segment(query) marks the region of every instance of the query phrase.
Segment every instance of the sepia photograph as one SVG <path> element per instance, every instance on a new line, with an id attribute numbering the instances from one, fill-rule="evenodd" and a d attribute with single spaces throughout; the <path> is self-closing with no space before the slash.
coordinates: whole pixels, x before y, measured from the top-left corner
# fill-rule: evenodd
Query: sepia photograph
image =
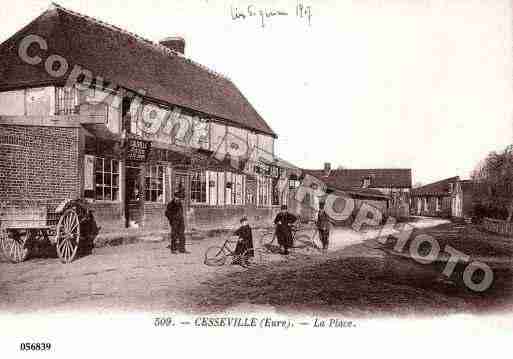
<path id="1" fill-rule="evenodd" d="M 0 0 L 0 221 L 0 356 L 90 357 L 94 355 L 145 356 L 284 356 L 295 357 L 384 355 L 429 357 L 434 349 L 455 356 L 504 355 L 500 344 L 491 341 L 510 338 L 513 331 L 513 1 L 509 0 L 188 0 L 113 1 L 85 0 L 26 0 L 14 2 Z M 460 345 L 491 333 L 489 345 Z"/>

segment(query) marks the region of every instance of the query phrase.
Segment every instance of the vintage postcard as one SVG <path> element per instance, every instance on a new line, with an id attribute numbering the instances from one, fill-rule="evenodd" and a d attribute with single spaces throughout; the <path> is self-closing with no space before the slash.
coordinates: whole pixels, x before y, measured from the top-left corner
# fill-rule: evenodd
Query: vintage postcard
<path id="1" fill-rule="evenodd" d="M 115 1 L 85 0 L 0 1 L 0 35 L 0 357 L 176 356 L 181 357 L 296 357 L 385 355 L 427 357 L 435 351 L 454 356 L 494 356 L 513 332 L 513 2 L 509 0 L 189 0 Z M 492 333 L 481 343 L 472 339 Z"/>

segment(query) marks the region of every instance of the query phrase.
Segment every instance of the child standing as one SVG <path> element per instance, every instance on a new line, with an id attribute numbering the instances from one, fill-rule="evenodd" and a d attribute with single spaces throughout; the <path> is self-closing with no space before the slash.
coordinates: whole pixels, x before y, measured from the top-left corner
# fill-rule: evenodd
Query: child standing
<path id="1" fill-rule="evenodd" d="M 235 251 L 236 258 L 232 264 L 240 264 L 240 256 L 246 253 L 248 257 L 254 255 L 248 250 L 253 249 L 252 229 L 248 223 L 248 220 L 246 216 L 243 216 L 240 221 L 240 226 L 234 233 L 234 235 L 238 236 L 239 240 L 236 246 Z M 242 259 L 243 260 L 247 261 L 247 257 Z"/>

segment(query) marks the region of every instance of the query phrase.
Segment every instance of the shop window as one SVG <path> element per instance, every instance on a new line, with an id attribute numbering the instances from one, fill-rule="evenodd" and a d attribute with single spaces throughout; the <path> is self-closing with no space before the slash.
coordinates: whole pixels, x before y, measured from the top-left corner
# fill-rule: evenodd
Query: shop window
<path id="1" fill-rule="evenodd" d="M 117 201 L 119 198 L 119 161 L 112 159 L 108 159 L 97 157 L 95 159 L 95 199 L 98 200 Z"/>
<path id="2" fill-rule="evenodd" d="M 206 182 L 206 172 L 196 172 L 191 174 L 191 203 L 199 203 L 204 204 L 207 202 L 207 198 L 206 193 L 207 195 Z"/>
<path id="3" fill-rule="evenodd" d="M 234 192 L 235 192 L 235 196 L 234 203 L 238 205 L 240 205 L 244 204 L 244 195 L 243 197 L 244 189 L 244 179 L 243 175 L 236 175 L 236 182 L 235 187 L 236 185 Z"/>
<path id="4" fill-rule="evenodd" d="M 225 188 L 226 194 L 226 200 L 225 204 L 229 205 L 234 204 L 234 191 L 232 190 L 234 186 L 233 185 L 233 177 L 232 173 L 228 172 L 226 174 L 226 190 Z"/>
<path id="5" fill-rule="evenodd" d="M 218 194 L 217 203 L 220 205 L 224 205 L 225 203 L 225 185 L 226 181 L 225 173 L 218 173 L 218 182 L 217 180 L 218 186 Z"/>
<path id="6" fill-rule="evenodd" d="M 289 190 L 293 190 L 297 189 L 300 185 L 300 181 L 296 179 L 289 179 Z"/>
<path id="7" fill-rule="evenodd" d="M 268 206 L 269 204 L 269 195 L 270 193 L 269 178 L 261 176 L 258 176 L 258 205 L 261 206 Z"/>
<path id="8" fill-rule="evenodd" d="M 440 211 L 441 209 L 442 198 L 438 197 L 436 199 L 436 211 Z"/>
<path id="9" fill-rule="evenodd" d="M 247 176 L 249 177 L 246 177 L 245 189 L 246 195 L 245 203 L 248 204 L 252 205 L 256 205 L 257 191 L 257 184 L 254 178 Z"/>
<path id="10" fill-rule="evenodd" d="M 74 87 L 57 87 L 56 90 L 55 107 L 56 105 L 56 115 L 67 115 L 74 114 L 78 113 L 78 107 L 79 103 L 78 94 L 78 90 Z"/>
<path id="11" fill-rule="evenodd" d="M 277 178 L 273 178 L 272 181 L 272 205 L 279 205 L 280 203 L 280 191 L 278 183 L 279 183 L 278 179 Z"/>
<path id="12" fill-rule="evenodd" d="M 217 200 L 218 194 L 218 178 L 219 174 L 216 172 L 207 172 L 208 176 L 208 182 L 207 184 L 209 188 L 208 192 L 209 194 L 209 201 L 208 201 L 210 205 L 217 205 L 218 203 L 218 198 Z"/>
<path id="13" fill-rule="evenodd" d="M 230 174 L 230 175 L 232 179 L 230 191 L 231 191 L 231 204 L 240 205 L 244 204 L 243 199 L 243 175 L 234 174 Z"/>
<path id="14" fill-rule="evenodd" d="M 164 178 L 164 167 L 159 165 L 154 165 L 147 168 L 145 180 L 145 200 L 151 202 L 163 202 L 164 200 L 163 196 L 164 192 L 163 190 Z"/>

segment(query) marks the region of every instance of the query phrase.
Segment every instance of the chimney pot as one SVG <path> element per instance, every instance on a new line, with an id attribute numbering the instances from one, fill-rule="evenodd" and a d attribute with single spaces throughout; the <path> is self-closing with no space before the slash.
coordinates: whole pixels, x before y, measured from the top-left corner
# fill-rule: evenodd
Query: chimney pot
<path id="1" fill-rule="evenodd" d="M 184 54 L 185 46 L 185 40 L 181 37 L 167 37 L 159 42 L 159 44 L 177 52 Z"/>
<path id="2" fill-rule="evenodd" d="M 331 163 L 329 162 L 325 162 L 324 165 L 324 172 L 325 176 L 329 176 L 331 169 Z"/>

